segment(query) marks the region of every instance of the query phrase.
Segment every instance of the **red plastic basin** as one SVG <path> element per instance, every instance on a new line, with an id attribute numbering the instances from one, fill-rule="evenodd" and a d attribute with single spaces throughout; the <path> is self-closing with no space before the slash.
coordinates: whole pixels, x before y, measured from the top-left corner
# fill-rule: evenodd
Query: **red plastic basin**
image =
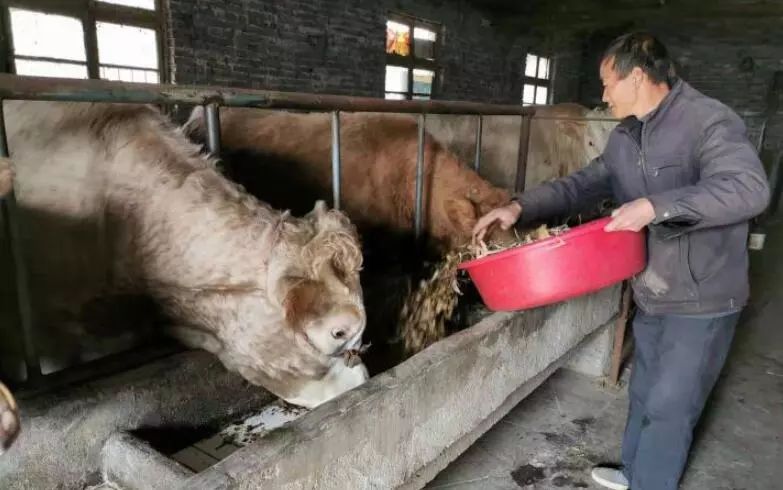
<path id="1" fill-rule="evenodd" d="M 562 234 L 460 264 L 459 268 L 467 271 L 487 307 L 494 311 L 508 311 L 526 309 L 555 303 L 593 292 L 628 278 L 642 271 L 646 264 L 646 241 L 644 232 L 605 232 L 603 228 L 611 218 L 602 218 L 592 222 L 572 228 Z"/>

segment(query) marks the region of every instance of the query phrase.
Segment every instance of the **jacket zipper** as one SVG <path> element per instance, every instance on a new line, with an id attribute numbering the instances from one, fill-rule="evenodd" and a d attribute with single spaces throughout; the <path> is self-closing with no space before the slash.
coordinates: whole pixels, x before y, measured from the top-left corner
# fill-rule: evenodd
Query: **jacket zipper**
<path id="1" fill-rule="evenodd" d="M 643 150 L 642 149 L 644 142 L 644 127 L 643 125 L 640 136 L 641 140 L 641 145 L 633 138 L 625 128 L 622 128 L 622 131 L 637 149 L 639 156 L 639 161 L 641 168 L 642 172 L 642 176 L 644 187 L 644 191 L 645 193 L 649 192 L 649 185 L 647 177 L 646 159 L 645 159 Z"/>

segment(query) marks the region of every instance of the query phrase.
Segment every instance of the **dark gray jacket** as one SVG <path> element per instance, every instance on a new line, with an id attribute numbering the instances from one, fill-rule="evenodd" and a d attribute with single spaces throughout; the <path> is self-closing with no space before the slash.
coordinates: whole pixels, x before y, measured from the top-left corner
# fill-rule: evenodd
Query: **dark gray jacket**
<path id="1" fill-rule="evenodd" d="M 648 227 L 648 263 L 646 269 L 632 280 L 636 304 L 648 314 L 711 314 L 737 310 L 744 306 L 749 296 L 747 239 L 749 220 L 763 211 L 769 202 L 769 189 L 764 169 L 746 134 L 744 123 L 733 111 L 718 101 L 702 94 L 683 81 L 677 81 L 660 105 L 643 119 L 640 146 L 630 133 L 634 117 L 622 121 L 611 134 L 603 154 L 582 169 L 566 177 L 537 187 L 519 196 L 524 222 L 576 213 L 607 198 L 613 198 L 618 205 L 645 196 L 652 202 L 657 217 Z"/>

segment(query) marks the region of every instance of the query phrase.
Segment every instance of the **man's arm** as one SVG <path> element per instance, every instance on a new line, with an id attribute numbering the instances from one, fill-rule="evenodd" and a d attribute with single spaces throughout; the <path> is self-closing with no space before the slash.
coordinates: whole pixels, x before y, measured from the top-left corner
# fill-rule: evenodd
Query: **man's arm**
<path id="1" fill-rule="evenodd" d="M 700 167 L 700 179 L 696 184 L 648 196 L 655 210 L 654 224 L 663 224 L 673 228 L 679 234 L 700 229 L 729 225 L 748 220 L 762 212 L 768 204 L 770 196 L 768 181 L 763 167 L 754 149 L 746 137 L 744 124 L 736 114 L 726 110 L 714 118 L 708 125 L 696 153 Z"/>
<path id="2" fill-rule="evenodd" d="M 570 215 L 612 196 L 612 192 L 609 171 L 600 155 L 583 168 L 567 176 L 550 182 L 544 183 L 515 197 L 523 208 L 522 217 L 523 221 L 534 221 L 540 219 L 545 219 L 555 216 Z"/>

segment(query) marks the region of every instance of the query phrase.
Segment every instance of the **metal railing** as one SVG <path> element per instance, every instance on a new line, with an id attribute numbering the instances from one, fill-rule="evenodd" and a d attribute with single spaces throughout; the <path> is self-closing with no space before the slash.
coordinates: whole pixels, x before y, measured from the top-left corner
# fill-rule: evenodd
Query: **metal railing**
<path id="1" fill-rule="evenodd" d="M 2 106 L 2 101 L 8 99 L 85 102 L 125 103 L 203 106 L 206 126 L 206 146 L 212 154 L 218 155 L 221 151 L 219 106 L 273 109 L 288 109 L 331 112 L 332 140 L 332 184 L 333 206 L 339 210 L 341 203 L 340 112 L 418 113 L 418 147 L 416 167 L 414 229 L 416 239 L 421 240 L 423 227 L 422 196 L 423 192 L 425 135 L 426 114 L 477 115 L 476 147 L 473 167 L 478 172 L 481 162 L 481 135 L 484 115 L 512 115 L 521 117 L 520 138 L 517 166 L 516 191 L 524 189 L 531 116 L 535 115 L 535 108 L 509 105 L 449 101 L 391 100 L 363 97 L 325 95 L 218 87 L 208 87 L 126 83 L 97 80 L 77 80 L 19 76 L 0 73 L 0 156 L 9 157 Z M 95 368 L 104 369 L 108 365 L 119 367 L 122 363 L 108 363 L 100 359 L 44 376 L 41 371 L 34 335 L 35 314 L 32 305 L 28 274 L 22 243 L 16 198 L 13 192 L 2 201 L 7 215 L 13 262 L 15 266 L 17 294 L 27 373 L 25 384 L 33 387 L 52 386 L 84 379 L 96 373 Z"/>

